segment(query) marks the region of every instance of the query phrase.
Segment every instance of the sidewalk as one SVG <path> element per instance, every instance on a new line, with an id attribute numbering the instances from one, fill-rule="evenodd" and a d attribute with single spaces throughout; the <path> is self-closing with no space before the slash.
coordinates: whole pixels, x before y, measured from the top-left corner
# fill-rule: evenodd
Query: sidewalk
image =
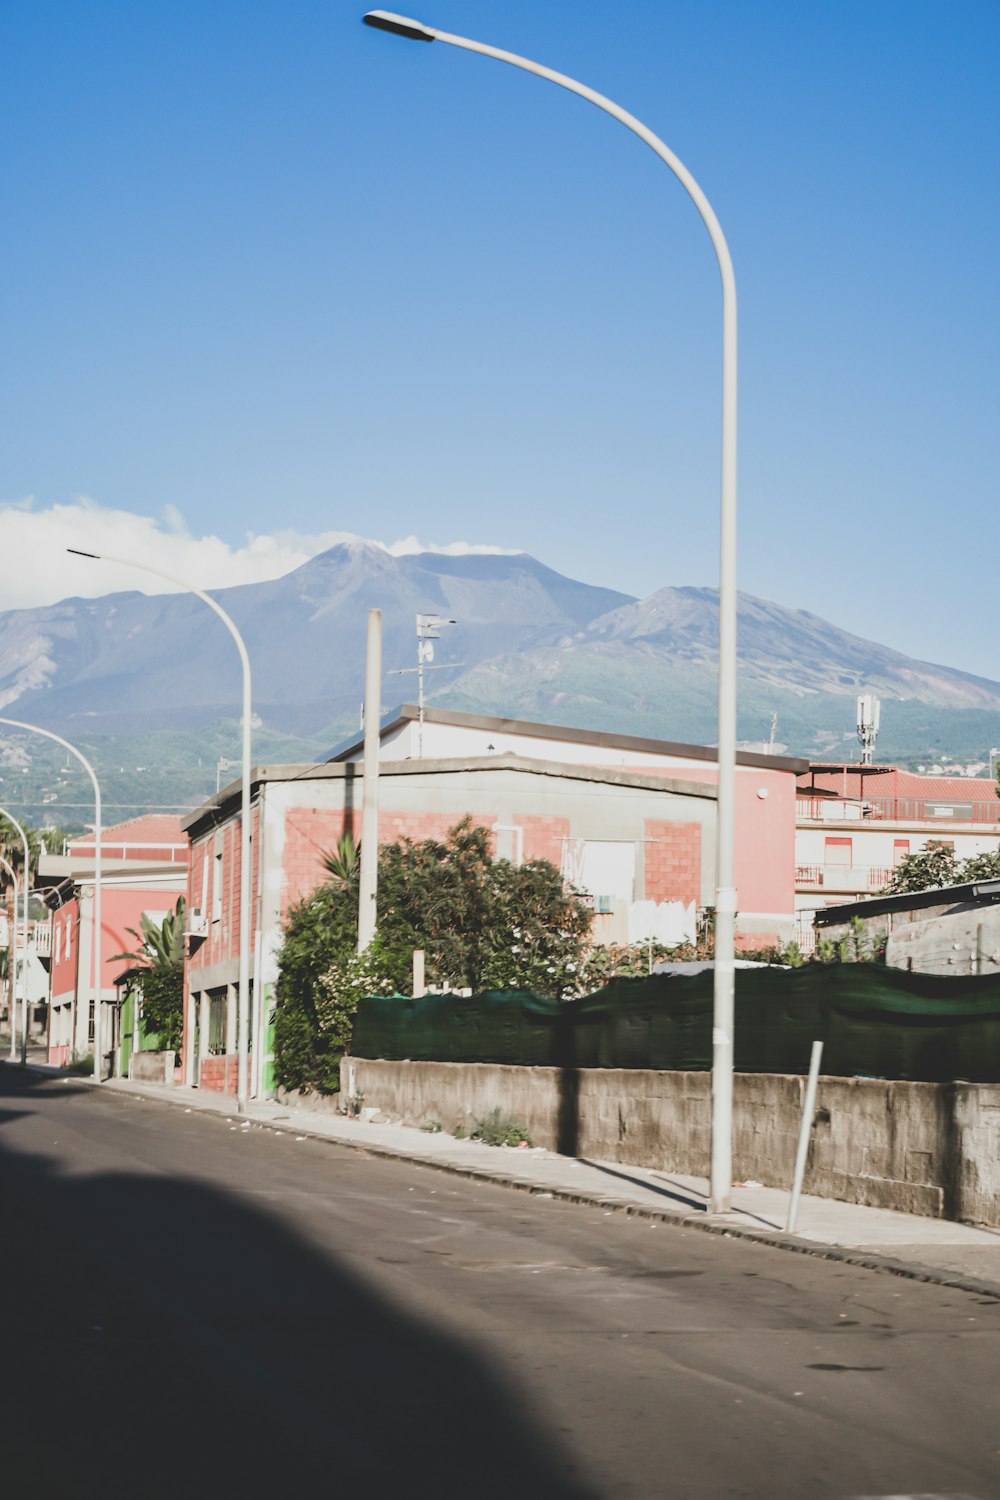
<path id="1" fill-rule="evenodd" d="M 802 1195 L 795 1235 L 784 1233 L 789 1192 L 749 1183 L 734 1186 L 732 1213 L 718 1217 L 707 1214 L 708 1183 L 705 1179 L 649 1168 L 568 1158 L 542 1149 L 497 1148 L 397 1124 L 375 1123 L 267 1102 L 250 1104 L 244 1116 L 237 1113 L 234 1099 L 182 1087 L 170 1088 L 110 1079 L 102 1088 L 162 1102 L 184 1109 L 220 1114 L 236 1128 L 259 1124 L 303 1138 L 314 1138 L 549 1197 L 642 1216 L 655 1221 L 758 1241 L 794 1251 L 857 1264 L 984 1295 L 1000 1297 L 1000 1231 Z M 37 1070 L 61 1077 L 59 1070 L 46 1067 Z"/>

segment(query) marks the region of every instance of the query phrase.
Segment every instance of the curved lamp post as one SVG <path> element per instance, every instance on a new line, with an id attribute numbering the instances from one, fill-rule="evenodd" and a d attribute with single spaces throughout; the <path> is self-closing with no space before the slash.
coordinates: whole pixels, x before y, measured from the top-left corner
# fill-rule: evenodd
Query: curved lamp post
<path id="1" fill-rule="evenodd" d="M 21 944 L 22 962 L 22 1063 L 26 1063 L 28 1032 L 27 959 L 28 947 L 28 900 L 30 852 L 26 831 L 21 824 L 7 809 L 0 807 L 0 814 L 18 831 L 22 844 L 24 865 L 21 891 L 22 897 L 22 940 Z M 17 884 L 15 880 L 15 898 L 14 913 L 16 938 L 17 912 Z M 15 1055 L 13 1032 L 13 1008 L 12 1010 L 12 1024 L 11 1057 Z"/>
<path id="2" fill-rule="evenodd" d="M 101 909 L 102 887 L 102 812 L 100 786 L 92 765 L 76 747 L 60 736 L 51 731 L 32 724 L 7 718 L 0 718 L 0 724 L 38 734 L 57 743 L 67 750 L 82 764 L 92 783 L 95 802 L 95 848 L 94 877 L 95 891 L 92 918 L 92 987 L 94 1011 L 94 1080 L 100 1083 L 102 1076 L 102 1032 L 101 971 L 100 947 L 102 935 Z"/>
<path id="3" fill-rule="evenodd" d="M 17 908 L 19 889 L 19 882 L 13 864 L 4 857 L 0 855 L 0 865 L 8 872 L 13 886 L 14 908 L 13 943 L 9 946 L 8 977 L 9 1015 L 11 1035 L 9 1056 L 11 1061 L 15 1061 L 17 1056 L 16 1035 L 17 1000 L 16 993 L 18 937 L 17 933 Z M 22 1063 L 25 1059 L 26 1048 L 22 1048 Z"/>
<path id="4" fill-rule="evenodd" d="M 211 596 L 182 579 L 161 569 L 120 557 L 67 548 L 73 555 L 117 564 L 153 574 L 196 596 L 211 608 L 226 626 L 238 649 L 242 670 L 241 837 L 239 914 L 240 930 L 238 965 L 237 1033 L 237 1101 L 239 1110 L 245 1109 L 248 1097 L 249 1011 L 250 895 L 250 859 L 251 673 L 249 659 L 245 644 L 233 620 Z"/>
<path id="5" fill-rule="evenodd" d="M 734 882 L 734 825 L 736 738 L 736 495 L 737 324 L 735 279 L 730 254 L 716 215 L 700 186 L 678 157 L 648 127 L 612 101 L 569 77 L 525 58 L 468 38 L 451 34 L 388 11 L 374 10 L 362 17 L 366 25 L 424 43 L 438 41 L 506 63 L 559 85 L 598 107 L 634 133 L 667 165 L 692 198 L 711 239 L 721 275 L 723 302 L 720 585 L 718 693 L 718 788 L 716 850 L 716 891 L 710 1213 L 727 1213 L 731 1206 L 732 1166 L 732 1094 L 736 897 Z"/>

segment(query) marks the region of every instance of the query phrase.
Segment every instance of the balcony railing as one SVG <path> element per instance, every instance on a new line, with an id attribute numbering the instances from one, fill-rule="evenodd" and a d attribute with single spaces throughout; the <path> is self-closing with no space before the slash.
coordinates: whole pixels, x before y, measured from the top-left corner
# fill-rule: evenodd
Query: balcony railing
<path id="1" fill-rule="evenodd" d="M 875 798 L 853 799 L 800 796 L 797 800 L 797 818 L 801 820 L 830 821 L 888 821 L 928 823 L 938 826 L 960 823 L 1000 826 L 1000 800 L 959 802 L 921 798 Z"/>
<path id="2" fill-rule="evenodd" d="M 847 893 L 854 892 L 869 893 L 883 889 L 893 873 L 891 867 L 817 865 L 800 865 L 795 868 L 795 887 L 818 887 Z"/>

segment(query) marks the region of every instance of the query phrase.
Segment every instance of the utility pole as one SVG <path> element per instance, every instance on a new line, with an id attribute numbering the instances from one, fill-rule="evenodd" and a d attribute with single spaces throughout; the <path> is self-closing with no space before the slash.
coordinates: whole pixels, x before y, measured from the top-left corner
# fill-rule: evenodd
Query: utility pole
<path id="1" fill-rule="evenodd" d="M 382 679 L 382 652 L 381 645 L 382 611 L 374 607 L 368 613 L 364 731 L 362 826 L 361 833 L 358 932 L 358 954 L 364 952 L 374 937 L 377 924 L 378 826 L 378 791 Z"/>

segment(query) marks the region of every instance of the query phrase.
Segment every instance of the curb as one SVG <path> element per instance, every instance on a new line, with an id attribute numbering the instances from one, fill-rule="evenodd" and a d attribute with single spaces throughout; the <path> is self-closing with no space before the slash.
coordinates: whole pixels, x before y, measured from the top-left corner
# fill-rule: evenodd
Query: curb
<path id="1" fill-rule="evenodd" d="M 828 1261 L 840 1263 L 970 1294 L 1000 1299 L 1000 1282 L 947 1272 L 877 1254 L 797 1238 L 783 1233 L 759 1230 L 692 1215 L 682 1214 L 573 1189 L 534 1182 L 477 1166 L 432 1159 L 396 1147 L 337 1138 L 309 1129 L 308 1125 L 292 1124 L 246 1114 L 242 1118 L 283 1133 L 302 1136 L 328 1146 L 408 1163 L 451 1175 L 548 1199 L 610 1211 L 664 1225 L 744 1241 Z M 114 1092 L 141 1100 L 210 1115 L 224 1115 L 223 1108 L 138 1091 L 141 1086 L 120 1087 L 117 1080 L 107 1080 Z M 48 1064 L 24 1064 L 24 1069 L 50 1077 L 64 1076 Z M 93 1077 L 71 1078 L 93 1086 Z"/>

